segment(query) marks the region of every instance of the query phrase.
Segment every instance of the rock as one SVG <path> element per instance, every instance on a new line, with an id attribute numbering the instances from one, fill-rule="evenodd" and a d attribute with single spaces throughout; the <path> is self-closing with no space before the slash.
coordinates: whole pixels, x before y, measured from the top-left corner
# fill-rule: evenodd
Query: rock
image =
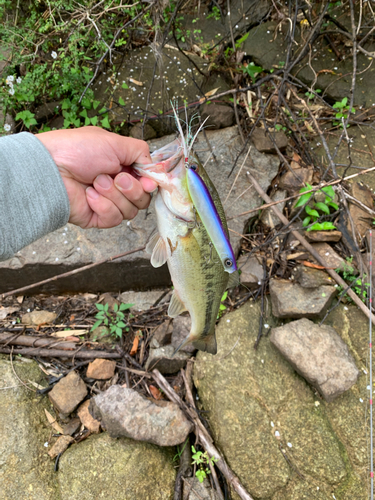
<path id="1" fill-rule="evenodd" d="M 162 446 L 173 446 L 183 443 L 193 428 L 193 424 L 187 419 L 176 403 L 161 401 L 156 404 L 142 396 L 134 390 L 125 388 L 118 385 L 114 385 L 91 400 L 90 411 L 94 417 L 101 421 L 103 426 L 108 432 L 111 437 L 118 437 L 122 436 L 129 437 L 138 441 L 144 441 Z"/>
<path id="2" fill-rule="evenodd" d="M 100 431 L 100 422 L 92 417 L 92 416 L 89 411 L 90 400 L 87 400 L 78 407 L 77 414 L 81 423 L 93 434 L 98 434 Z"/>
<path id="3" fill-rule="evenodd" d="M 303 317 L 314 318 L 320 318 L 327 310 L 337 292 L 336 288 L 332 286 L 321 286 L 317 288 L 305 288 L 287 280 L 280 280 L 270 279 L 270 293 L 272 305 L 272 310 L 275 317 L 282 318 L 299 318 Z"/>
<path id="4" fill-rule="evenodd" d="M 11 259 L 0 263 L 0 293 L 32 283 L 38 282 L 42 278 L 46 278 L 108 258 L 106 263 L 75 275 L 74 280 L 69 277 L 53 281 L 41 287 L 33 289 L 33 293 L 42 293 L 114 291 L 141 290 L 167 287 L 171 284 L 167 266 L 153 268 L 150 263 L 150 256 L 143 250 L 112 261 L 110 257 L 145 245 L 156 226 L 153 203 L 151 203 L 148 217 L 143 210 L 132 220 L 110 229 L 83 229 L 69 224 L 24 248 Z M 231 241 L 237 254 L 241 244 L 241 237 L 235 233 L 242 234 L 252 215 L 237 216 L 260 205 L 262 201 L 246 177 L 246 169 L 250 169 L 263 189 L 267 191 L 271 181 L 278 172 L 279 160 L 273 155 L 261 154 L 253 147 L 250 156 L 241 171 L 228 199 L 226 212 L 228 217 L 234 217 L 227 222 L 232 231 Z M 214 151 L 216 160 L 212 158 L 203 134 L 199 134 L 194 148 L 203 164 L 207 160 L 206 170 L 214 182 L 221 199 L 225 199 L 242 164 L 247 151 L 238 156 L 242 149 L 242 143 L 236 126 L 223 129 L 206 132 L 206 137 Z M 150 141 L 150 148 L 154 150 L 174 140 L 175 135 Z M 228 176 L 236 160 L 237 162 L 232 175 Z M 194 100 L 196 92 L 194 87 Z M 249 187 L 248 191 L 242 192 Z"/>
<path id="5" fill-rule="evenodd" d="M 109 293 L 107 292 L 108 293 L 101 294 L 98 300 L 98 302 L 103 304 L 104 305 L 108 304 L 109 307 L 112 311 L 113 309 L 115 304 L 118 305 L 121 303 Z"/>
<path id="6" fill-rule="evenodd" d="M 61 105 L 61 101 L 55 101 L 47 103 L 46 103 L 37 107 L 35 111 L 35 119 L 38 121 L 47 120 L 45 119 L 50 118 L 56 114 Z"/>
<path id="7" fill-rule="evenodd" d="M 102 343 L 109 342 L 111 337 L 110 333 L 109 328 L 108 328 L 104 326 L 100 326 L 96 328 L 91 332 L 90 330 L 90 340 L 95 341 Z"/>
<path id="8" fill-rule="evenodd" d="M 177 316 L 173 321 L 173 331 L 171 343 L 174 349 L 174 350 L 178 348 L 190 333 L 191 327 L 191 319 L 190 315 L 186 316 Z M 184 346 L 181 350 L 181 352 L 194 353 L 196 350 L 192 344 L 189 344 Z"/>
<path id="9" fill-rule="evenodd" d="M 123 499 L 136 500 L 172 500 L 176 473 L 173 462 L 175 450 L 171 448 L 162 448 L 146 443 L 124 438 L 114 440 L 106 432 L 98 435 L 91 436 L 77 445 L 69 448 L 60 459 L 58 474 L 51 472 L 59 490 L 59 496 L 52 497 L 61 500 L 92 500 L 96 499 L 115 500 Z"/>
<path id="10" fill-rule="evenodd" d="M 48 452 L 48 454 L 52 459 L 56 458 L 59 454 L 63 454 L 70 444 L 74 442 L 74 440 L 71 436 L 67 435 L 62 435 L 64 436 L 59 437 L 55 443 Z"/>
<path id="11" fill-rule="evenodd" d="M 341 270 L 346 269 L 348 265 L 345 260 L 336 253 L 331 246 L 326 243 L 322 242 L 323 243 L 313 243 L 312 246 L 317 252 L 324 260 L 328 267 L 338 270 L 337 269 Z M 313 259 L 316 263 L 315 259 Z"/>
<path id="12" fill-rule="evenodd" d="M 150 349 L 148 358 L 146 362 L 146 370 L 150 371 L 156 368 L 163 374 L 170 374 L 178 372 L 180 369 L 185 367 L 187 361 L 192 355 L 184 351 L 180 351 L 175 354 L 174 355 L 175 349 L 172 345 L 169 345 L 155 349 Z"/>
<path id="13" fill-rule="evenodd" d="M 258 257 L 254 255 L 249 257 L 246 255 L 241 255 L 237 263 L 238 269 L 242 270 L 241 271 L 240 278 L 240 282 L 247 287 L 254 289 L 259 287 L 263 278 L 264 272 L 263 267 Z"/>
<path id="14" fill-rule="evenodd" d="M 334 285 L 335 283 L 333 279 L 324 271 L 300 265 L 294 270 L 293 275 L 295 280 L 304 288 L 317 288 L 323 285 Z"/>
<path id="15" fill-rule="evenodd" d="M 235 118 L 234 111 L 231 106 L 223 103 L 216 103 L 205 104 L 203 105 L 201 115 L 201 120 L 205 122 L 205 127 L 210 130 L 223 128 L 227 127 L 231 127 L 235 122 Z"/>
<path id="16" fill-rule="evenodd" d="M 183 498 L 187 500 L 218 500 L 218 497 L 215 492 L 211 487 L 209 482 L 207 479 L 200 483 L 197 477 L 189 477 L 184 479 L 183 486 Z"/>
<path id="17" fill-rule="evenodd" d="M 341 240 L 342 234 L 340 231 L 336 230 L 328 231 L 305 231 L 304 235 L 306 239 L 310 242 L 337 242 Z"/>
<path id="18" fill-rule="evenodd" d="M 142 123 L 138 123 L 134 126 L 131 129 L 129 135 L 131 137 L 142 140 L 148 140 L 156 138 L 157 134 L 156 132 L 151 125 L 147 122 L 143 128 Z"/>
<path id="19" fill-rule="evenodd" d="M 331 401 L 346 391 L 356 383 L 359 373 L 354 361 L 346 345 L 332 327 L 323 325 L 319 326 L 305 318 L 272 329 L 270 340 L 301 376 L 317 389 L 327 401 Z"/>
<path id="20" fill-rule="evenodd" d="M 371 215 L 367 212 L 353 203 L 349 203 L 349 210 L 352 217 L 356 232 L 359 237 L 358 239 L 359 245 L 365 236 L 368 230 L 372 225 L 372 219 Z M 370 209 L 374 210 L 374 203 L 373 196 L 369 188 L 360 182 L 354 182 L 351 186 L 351 195 Z M 347 227 L 351 235 L 352 233 L 351 224 L 348 220 Z"/>
<path id="21" fill-rule="evenodd" d="M 21 320 L 23 324 L 28 325 L 40 325 L 44 324 L 53 323 L 57 317 L 57 314 L 52 312 L 41 310 L 42 311 L 35 310 L 33 311 L 22 315 Z"/>
<path id="22" fill-rule="evenodd" d="M 69 435 L 71 436 L 77 432 L 81 426 L 81 421 L 78 417 L 74 417 L 66 424 L 62 426 L 64 435 Z"/>
<path id="23" fill-rule="evenodd" d="M 116 362 L 110 360 L 98 358 L 93 361 L 89 363 L 86 374 L 87 378 L 92 378 L 98 380 L 106 380 L 112 378 L 114 375 L 116 366 Z"/>
<path id="24" fill-rule="evenodd" d="M 171 342 L 172 333 L 174 328 L 171 319 L 168 319 L 156 328 L 150 343 L 150 347 L 155 348 L 161 347 Z"/>
<path id="25" fill-rule="evenodd" d="M 307 167 L 305 168 L 287 169 L 283 174 L 280 179 L 279 188 L 287 190 L 289 192 L 293 192 L 300 189 L 302 187 L 307 183 L 311 183 L 313 175 L 313 167 Z"/>
<path id="26" fill-rule="evenodd" d="M 52 119 L 49 123 L 49 125 L 52 130 L 57 129 L 62 129 L 64 124 L 64 116 L 59 115 L 58 117 Z"/>
<path id="27" fill-rule="evenodd" d="M 265 226 L 272 229 L 276 226 L 282 222 L 280 220 L 273 211 L 271 206 L 268 208 L 264 210 L 263 209 L 260 219 Z M 279 201 L 283 200 L 287 196 L 287 192 L 283 190 L 277 190 L 275 194 L 271 197 L 272 201 Z M 277 207 L 282 213 L 284 209 L 286 201 L 278 203 Z"/>
<path id="28" fill-rule="evenodd" d="M 121 302 L 129 304 L 133 304 L 130 310 L 138 312 L 147 310 L 152 307 L 153 307 L 156 302 L 164 295 L 165 291 L 163 290 L 153 290 L 155 291 L 139 292 L 135 292 L 131 291 L 122 293 L 120 296 Z M 159 304 L 166 303 L 169 299 L 169 295 L 163 297 Z"/>
<path id="29" fill-rule="evenodd" d="M 50 400 L 58 412 L 64 415 L 69 415 L 87 395 L 87 389 L 85 384 L 76 372 L 72 371 L 66 376 L 58 382 L 48 394 Z"/>
<path id="30" fill-rule="evenodd" d="M 288 144 L 288 139 L 283 131 L 278 131 L 270 132 L 269 136 L 264 129 L 260 128 L 255 128 L 251 136 L 251 139 L 255 147 L 259 152 L 264 153 L 277 153 L 277 148 L 276 150 L 275 144 L 280 151 L 284 151 Z"/>

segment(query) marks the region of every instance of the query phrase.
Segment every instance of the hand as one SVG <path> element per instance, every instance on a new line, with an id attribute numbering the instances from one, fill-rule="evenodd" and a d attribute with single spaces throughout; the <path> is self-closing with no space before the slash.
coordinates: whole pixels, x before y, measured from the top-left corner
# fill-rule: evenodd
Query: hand
<path id="1" fill-rule="evenodd" d="M 152 163 L 147 142 L 118 135 L 97 127 L 90 126 L 77 129 L 69 129 L 47 132 L 36 135 L 50 153 L 60 172 L 68 194 L 70 205 L 70 222 L 85 228 L 95 227 L 100 228 L 107 228 L 119 225 L 123 219 L 133 219 L 137 214 L 139 209 L 147 208 L 151 200 L 150 193 L 157 187 L 154 182 L 145 178 L 139 178 L 130 166 L 135 162 L 147 164 Z"/>

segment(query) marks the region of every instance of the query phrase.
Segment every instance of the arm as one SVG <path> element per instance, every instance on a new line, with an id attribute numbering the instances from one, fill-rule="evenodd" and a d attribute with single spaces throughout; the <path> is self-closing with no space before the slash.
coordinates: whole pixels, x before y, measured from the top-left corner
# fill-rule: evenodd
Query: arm
<path id="1" fill-rule="evenodd" d="M 134 218 L 139 209 L 146 208 L 150 201 L 149 193 L 157 187 L 154 182 L 138 177 L 131 170 L 130 165 L 136 161 L 142 163 L 152 162 L 146 142 L 117 135 L 96 127 L 84 127 L 80 129 L 60 130 L 35 135 L 26 133 L 0 138 L 0 261 L 9 258 L 20 249 L 46 234 L 61 227 L 68 221 L 84 228 L 94 227 L 105 228 L 116 226 L 124 220 Z"/>

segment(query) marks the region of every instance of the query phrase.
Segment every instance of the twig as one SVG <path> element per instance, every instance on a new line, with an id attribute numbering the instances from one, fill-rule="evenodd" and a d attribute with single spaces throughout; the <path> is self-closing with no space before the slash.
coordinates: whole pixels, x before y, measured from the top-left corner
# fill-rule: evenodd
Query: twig
<path id="1" fill-rule="evenodd" d="M 181 408 L 195 424 L 195 431 L 202 445 L 206 450 L 210 457 L 214 457 L 217 461 L 215 464 L 225 477 L 242 500 L 254 500 L 252 496 L 245 490 L 239 479 L 228 466 L 224 458 L 214 445 L 212 439 L 203 425 L 197 416 L 195 411 L 187 406 L 177 394 L 156 368 L 152 372 L 154 380 L 170 399 L 172 401 L 179 405 Z"/>
<path id="2" fill-rule="evenodd" d="M 27 384 L 22 381 L 16 372 L 14 367 L 13 364 L 13 348 L 12 346 L 10 353 L 9 351 L 10 357 L 10 361 L 12 370 L 15 376 L 22 385 L 32 392 L 36 392 L 36 390 L 29 387 L 28 386 Z"/>
<path id="3" fill-rule="evenodd" d="M 39 282 L 35 283 L 4 293 L 0 295 L 0 300 L 12 295 L 27 291 L 35 287 L 38 287 L 56 280 L 62 278 L 68 277 L 92 268 L 110 261 L 113 261 L 122 257 L 144 250 L 146 246 L 142 246 L 133 250 L 122 253 L 96 262 L 73 270 L 65 273 L 60 274 Z"/>
<path id="4" fill-rule="evenodd" d="M 90 350 L 92 351 L 67 351 L 55 349 L 49 349 L 24 347 L 13 351 L 13 354 L 16 355 L 20 354 L 26 356 L 54 357 L 76 358 L 87 359 L 99 358 L 110 359 L 121 359 L 122 355 L 118 353 Z M 11 353 L 13 348 L 0 348 L 0 353 L 9 354 Z"/>
<path id="5" fill-rule="evenodd" d="M 291 232 L 296 239 L 300 242 L 323 267 L 325 267 L 328 273 L 338 284 L 344 288 L 346 288 L 347 284 L 334 270 L 330 269 L 326 262 L 298 231 L 292 230 Z M 364 313 L 375 325 L 375 317 L 360 299 L 352 290 L 348 290 L 348 295 Z M 263 190 L 254 177 L 250 174 L 247 174 L 253 183 L 256 190 L 263 200 L 270 204 L 271 200 L 267 194 Z M 274 206 L 271 208 L 283 224 L 289 224 L 288 219 Z"/>

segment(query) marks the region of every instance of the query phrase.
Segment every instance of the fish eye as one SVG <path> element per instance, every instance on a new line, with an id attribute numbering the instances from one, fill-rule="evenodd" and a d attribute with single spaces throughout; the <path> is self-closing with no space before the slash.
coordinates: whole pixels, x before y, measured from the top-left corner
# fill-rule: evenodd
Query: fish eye
<path id="1" fill-rule="evenodd" d="M 198 165 L 193 163 L 193 164 L 190 165 L 190 168 L 195 171 L 199 170 L 198 169 Z"/>
<path id="2" fill-rule="evenodd" d="M 227 258 L 228 259 L 225 259 L 224 263 L 225 267 L 231 267 L 233 265 L 233 261 L 231 259 Z"/>

